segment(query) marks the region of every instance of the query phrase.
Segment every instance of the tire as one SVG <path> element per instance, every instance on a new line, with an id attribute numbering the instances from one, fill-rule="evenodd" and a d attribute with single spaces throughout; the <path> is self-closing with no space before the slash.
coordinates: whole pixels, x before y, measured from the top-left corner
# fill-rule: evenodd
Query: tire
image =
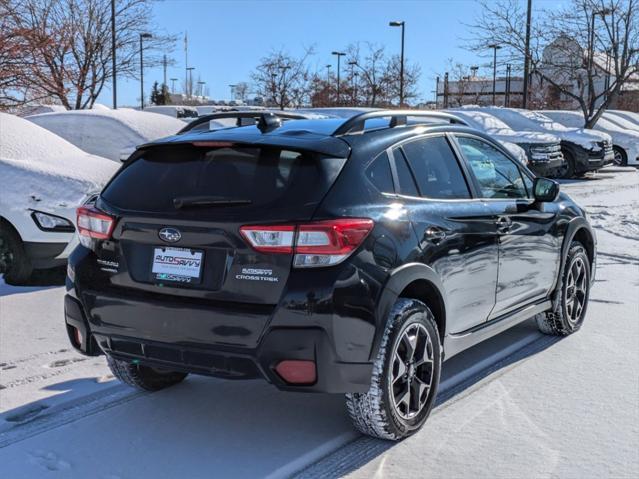
<path id="1" fill-rule="evenodd" d="M 627 155 L 625 151 L 625 150 L 618 146 L 614 145 L 613 144 L 614 156 L 614 164 L 617 166 L 627 166 Z"/>
<path id="2" fill-rule="evenodd" d="M 346 394 L 346 408 L 355 428 L 364 434 L 377 438 L 397 441 L 414 434 L 423 426 L 433 406 L 439 384 L 442 356 L 442 350 L 439 333 L 433 314 L 427 306 L 419 300 L 400 298 L 395 304 L 389 316 L 373 369 L 370 390 L 365 393 Z M 402 393 L 410 389 L 414 395 L 408 397 L 408 403 L 401 400 Z M 428 357 L 428 361 L 419 365 L 414 356 L 416 351 L 419 356 Z M 412 356 L 407 347 L 412 334 L 415 341 Z M 407 369 L 400 357 L 406 359 L 410 355 L 410 365 Z"/>
<path id="3" fill-rule="evenodd" d="M 32 275 L 33 269 L 31 263 L 26 254 L 22 240 L 16 230 L 9 224 L 0 220 L 0 274 L 4 274 L 4 281 L 9 284 L 20 285 L 26 283 Z"/>
<path id="4" fill-rule="evenodd" d="M 121 381 L 129 385 L 145 391 L 157 391 L 174 385 L 184 380 L 188 373 L 175 372 L 173 371 L 163 371 L 153 368 L 113 358 L 107 355 L 107 362 L 110 369 L 114 376 Z"/>
<path id="5" fill-rule="evenodd" d="M 557 177 L 564 179 L 569 179 L 574 177 L 576 169 L 575 168 L 575 161 L 573 156 L 568 150 L 563 150 L 565 164 L 557 170 Z"/>
<path id="6" fill-rule="evenodd" d="M 537 315 L 536 320 L 540 331 L 545 334 L 563 336 L 571 334 L 579 330 L 584 321 L 588 305 L 590 286 L 590 264 L 585 247 L 580 243 L 575 241 L 571 243 L 566 260 L 557 297 L 552 311 Z"/>

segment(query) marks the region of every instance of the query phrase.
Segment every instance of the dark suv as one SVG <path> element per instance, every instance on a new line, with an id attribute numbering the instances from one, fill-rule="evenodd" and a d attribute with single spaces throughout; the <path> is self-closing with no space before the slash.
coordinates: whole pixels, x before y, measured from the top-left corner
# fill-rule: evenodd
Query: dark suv
<path id="1" fill-rule="evenodd" d="M 428 417 L 437 391 L 442 361 L 526 319 L 535 317 L 543 333 L 565 335 L 581 328 L 595 271 L 596 241 L 586 215 L 552 180 L 536 178 L 487 135 L 459 125 L 451 114 L 375 111 L 344 119 L 282 121 L 271 114 L 260 115 L 257 125 L 182 134 L 140 147 L 102 191 L 95 203 L 78 208 L 78 224 L 81 243 L 70 256 L 65 303 L 66 324 L 72 346 L 87 355 L 105 354 L 114 375 L 126 383 L 153 391 L 182 381 L 188 372 L 228 378 L 263 378 L 285 391 L 345 393 L 348 411 L 359 431 L 381 438 L 400 439 L 417 431 Z"/>

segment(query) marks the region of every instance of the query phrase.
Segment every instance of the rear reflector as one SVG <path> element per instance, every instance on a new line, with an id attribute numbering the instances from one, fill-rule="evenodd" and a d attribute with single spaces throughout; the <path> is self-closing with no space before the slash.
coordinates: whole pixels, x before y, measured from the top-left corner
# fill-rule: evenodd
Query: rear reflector
<path id="1" fill-rule="evenodd" d="M 79 234 L 85 236 L 97 239 L 109 239 L 115 225 L 115 218 L 99 210 L 93 206 L 82 206 L 77 209 L 77 223 Z"/>
<path id="2" fill-rule="evenodd" d="M 290 384 L 303 385 L 315 384 L 317 378 L 315 361 L 307 360 L 284 360 L 279 362 L 275 369 L 278 375 L 286 382 Z"/>
<path id="3" fill-rule="evenodd" d="M 296 225 L 256 226 L 244 226 L 240 228 L 241 233 L 254 249 L 263 253 L 276 253 L 295 254 L 294 261 L 294 267 L 317 267 L 334 265 L 342 261 L 360 246 L 375 225 L 371 219 L 353 218 L 343 218 Z"/>

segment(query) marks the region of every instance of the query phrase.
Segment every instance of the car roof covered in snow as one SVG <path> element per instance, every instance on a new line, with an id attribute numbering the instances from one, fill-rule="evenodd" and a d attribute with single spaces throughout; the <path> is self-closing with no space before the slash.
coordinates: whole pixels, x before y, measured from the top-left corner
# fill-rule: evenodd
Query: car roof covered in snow
<path id="1" fill-rule="evenodd" d="M 53 201 L 57 204 L 64 202 L 77 204 L 87 192 L 100 188 L 112 175 L 117 169 L 118 165 L 104 158 L 89 154 L 47 130 L 19 117 L 0 112 L 0 179 L 2 186 L 1 202 L 23 208 L 27 197 L 35 196 L 41 200 Z"/>

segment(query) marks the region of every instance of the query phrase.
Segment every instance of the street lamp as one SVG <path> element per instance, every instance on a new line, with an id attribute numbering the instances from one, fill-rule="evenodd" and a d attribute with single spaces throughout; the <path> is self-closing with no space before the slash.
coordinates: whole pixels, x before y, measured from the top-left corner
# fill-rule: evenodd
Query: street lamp
<path id="1" fill-rule="evenodd" d="M 477 72 L 479 68 L 478 66 L 471 66 L 470 69 L 472 73 L 472 77 L 475 78 L 476 78 L 477 74 Z"/>
<path id="2" fill-rule="evenodd" d="M 496 44 L 492 44 L 487 47 L 493 49 L 494 56 L 493 61 L 493 71 L 492 98 L 492 102 L 493 106 L 496 105 L 496 60 L 497 50 L 502 48 L 500 45 Z"/>
<path id="3" fill-rule="evenodd" d="M 233 100 L 235 99 L 234 95 L 235 89 L 237 86 L 237 84 L 229 84 L 228 86 L 230 87 L 231 95 L 231 100 Z"/>
<path id="4" fill-rule="evenodd" d="M 339 107 L 340 101 L 340 62 L 341 56 L 345 56 L 346 54 L 345 52 L 335 51 L 333 51 L 332 54 L 337 56 L 337 85 L 336 96 L 337 104 Z"/>
<path id="5" fill-rule="evenodd" d="M 140 76 L 141 98 L 141 110 L 145 109 L 144 108 L 144 90 L 143 69 L 143 39 L 149 39 L 153 36 L 149 33 L 139 33 L 140 51 Z"/>
<path id="6" fill-rule="evenodd" d="M 198 81 L 197 84 L 198 84 L 199 96 L 202 97 L 203 97 L 203 86 L 207 83 L 204 81 Z"/>
<path id="7" fill-rule="evenodd" d="M 353 101 L 354 104 L 355 102 L 355 76 L 354 67 L 357 66 L 357 61 L 352 60 L 354 61 L 349 61 L 348 64 L 351 68 L 350 72 L 351 80 L 351 86 Z"/>
<path id="8" fill-rule="evenodd" d="M 391 21 L 388 26 L 395 27 L 401 27 L 401 46 L 400 69 L 400 98 L 399 103 L 400 109 L 404 102 L 404 47 L 405 21 Z"/>
<path id="9" fill-rule="evenodd" d="M 115 10 L 115 0 L 111 0 L 111 46 L 112 64 L 113 100 L 113 109 L 117 109 L 117 91 L 116 68 L 116 33 Z"/>
<path id="10" fill-rule="evenodd" d="M 188 67 L 186 68 L 187 72 L 187 82 L 186 89 L 187 97 L 191 99 L 192 93 L 192 71 L 196 68 L 194 67 Z"/>
<path id="11" fill-rule="evenodd" d="M 177 78 L 170 78 L 171 84 L 171 88 L 173 95 L 175 92 L 175 82 L 179 79 Z"/>
<path id="12" fill-rule="evenodd" d="M 589 39 L 589 52 L 588 73 L 589 77 L 588 82 L 588 86 L 589 100 L 591 100 L 593 95 L 593 89 L 592 72 L 594 59 L 595 39 L 595 17 L 601 15 L 602 19 L 607 15 L 613 13 L 613 10 L 608 8 L 604 8 L 600 10 L 593 10 L 591 13 L 590 38 Z"/>

